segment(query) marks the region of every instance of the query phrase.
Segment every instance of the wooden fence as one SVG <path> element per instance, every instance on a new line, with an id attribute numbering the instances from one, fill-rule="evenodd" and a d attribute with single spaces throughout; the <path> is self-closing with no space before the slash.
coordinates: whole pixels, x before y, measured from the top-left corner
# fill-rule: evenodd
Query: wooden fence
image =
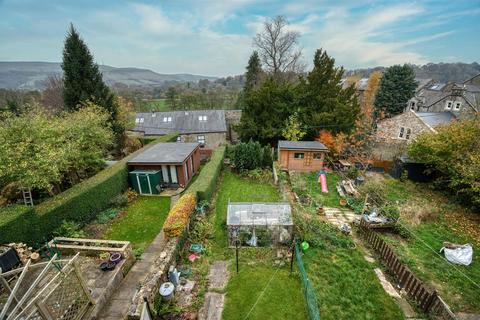
<path id="1" fill-rule="evenodd" d="M 380 256 L 383 263 L 398 282 L 400 288 L 404 289 L 410 298 L 414 300 L 425 313 L 431 314 L 441 319 L 452 320 L 458 319 L 456 317 L 449 307 L 438 295 L 437 291 L 428 289 L 426 285 L 411 272 L 408 267 L 401 262 L 388 244 L 376 234 L 376 232 L 369 228 L 368 224 L 362 219 L 360 223 L 360 229 L 368 243 L 373 247 Z"/>

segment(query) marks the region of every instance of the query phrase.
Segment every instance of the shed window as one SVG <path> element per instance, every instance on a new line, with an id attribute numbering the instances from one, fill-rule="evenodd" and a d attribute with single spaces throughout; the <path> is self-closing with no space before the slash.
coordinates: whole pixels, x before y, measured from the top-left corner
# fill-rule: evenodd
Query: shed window
<path id="1" fill-rule="evenodd" d="M 205 136 L 203 135 L 198 135 L 197 138 L 197 142 L 201 144 L 205 144 Z"/>
<path id="2" fill-rule="evenodd" d="M 447 110 L 451 110 L 453 105 L 453 102 L 449 100 L 445 102 L 445 109 Z"/>
<path id="3" fill-rule="evenodd" d="M 460 110 L 461 106 L 462 103 L 459 101 L 457 101 L 456 103 L 455 101 L 454 110 L 458 110 L 456 111 Z"/>
<path id="4" fill-rule="evenodd" d="M 304 153 L 294 153 L 294 158 L 297 159 L 303 159 L 304 157 Z"/>
<path id="5" fill-rule="evenodd" d="M 398 137 L 401 138 L 403 138 L 405 133 L 405 128 L 403 127 L 401 127 L 400 130 Z"/>
<path id="6" fill-rule="evenodd" d="M 199 116 L 199 121 L 202 122 L 206 122 L 207 120 L 207 116 L 206 115 L 203 115 Z"/>
<path id="7" fill-rule="evenodd" d="M 317 160 L 321 160 L 322 158 L 322 156 L 320 152 L 317 152 L 313 153 L 313 159 Z"/>

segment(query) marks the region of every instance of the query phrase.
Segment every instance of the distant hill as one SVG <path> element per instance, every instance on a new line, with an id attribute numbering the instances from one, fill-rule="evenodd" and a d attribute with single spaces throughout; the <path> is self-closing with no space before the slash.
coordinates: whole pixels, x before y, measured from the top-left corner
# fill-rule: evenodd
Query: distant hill
<path id="1" fill-rule="evenodd" d="M 433 79 L 440 82 L 450 82 L 448 81 L 462 82 L 476 75 L 480 74 L 480 63 L 474 62 L 469 64 L 465 63 L 429 63 L 421 66 L 413 65 L 414 70 L 417 78 L 426 79 Z M 386 67 L 376 67 L 374 68 L 370 68 L 350 70 L 346 72 L 346 76 L 357 75 L 364 77 L 368 77 L 373 71 L 383 71 Z"/>
<path id="2" fill-rule="evenodd" d="M 49 76 L 62 73 L 61 63 L 39 62 L 0 62 L 0 88 L 17 89 L 41 90 L 44 86 L 44 81 Z M 168 82 L 197 82 L 203 79 L 214 80 L 218 79 L 215 77 L 187 74 L 160 74 L 147 69 L 133 68 L 118 68 L 106 65 L 101 65 L 100 69 L 103 74 L 103 78 L 109 86 L 148 87 L 160 86 Z"/>

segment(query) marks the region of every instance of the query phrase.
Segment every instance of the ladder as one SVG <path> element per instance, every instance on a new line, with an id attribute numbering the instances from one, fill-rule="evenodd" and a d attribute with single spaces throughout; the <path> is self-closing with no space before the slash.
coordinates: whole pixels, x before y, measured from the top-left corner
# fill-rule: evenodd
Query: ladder
<path id="1" fill-rule="evenodd" d="M 30 188 L 23 188 L 22 191 L 24 202 L 25 205 L 33 206 L 33 200 L 31 190 Z"/>

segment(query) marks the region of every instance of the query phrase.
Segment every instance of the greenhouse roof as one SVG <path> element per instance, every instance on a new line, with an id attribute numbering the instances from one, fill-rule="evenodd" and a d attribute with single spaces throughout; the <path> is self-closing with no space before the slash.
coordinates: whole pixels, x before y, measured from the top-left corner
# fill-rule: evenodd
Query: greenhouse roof
<path id="1" fill-rule="evenodd" d="M 291 214 L 291 206 L 287 203 L 263 203 L 253 202 L 231 202 L 228 204 L 227 215 L 227 225 L 293 225 L 293 222 Z"/>

